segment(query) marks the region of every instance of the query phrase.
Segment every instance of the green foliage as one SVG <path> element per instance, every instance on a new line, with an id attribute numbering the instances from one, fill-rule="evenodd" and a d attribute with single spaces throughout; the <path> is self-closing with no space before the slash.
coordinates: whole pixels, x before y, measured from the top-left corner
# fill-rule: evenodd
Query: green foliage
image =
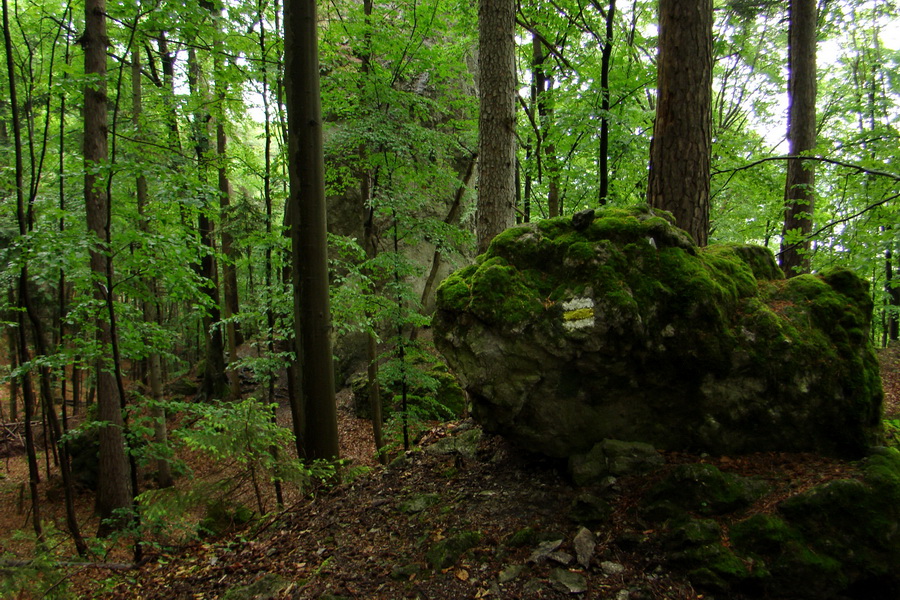
<path id="1" fill-rule="evenodd" d="M 68 600 L 72 598 L 68 590 L 67 576 L 57 565 L 58 557 L 48 551 L 39 551 L 29 558 L 23 566 L 0 566 L 0 597 L 5 598 L 44 598 L 50 600 Z M 7 561 L 24 562 L 12 554 L 4 552 L 0 557 L 0 565 Z"/>

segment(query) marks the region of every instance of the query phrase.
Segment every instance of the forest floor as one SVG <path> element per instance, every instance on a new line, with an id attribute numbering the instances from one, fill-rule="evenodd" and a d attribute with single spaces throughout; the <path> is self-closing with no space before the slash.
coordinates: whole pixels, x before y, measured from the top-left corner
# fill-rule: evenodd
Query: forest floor
<path id="1" fill-rule="evenodd" d="M 576 564 L 578 525 L 570 519 L 570 509 L 581 494 L 566 478 L 564 465 L 517 451 L 498 437 L 482 436 L 474 455 L 432 452 L 435 442 L 475 429 L 469 420 L 435 425 L 420 438 L 418 449 L 404 454 L 388 468 L 379 467 L 372 458 L 369 421 L 354 418 L 344 403 L 339 415 L 343 456 L 363 472 L 336 485 L 318 487 L 313 494 L 288 494 L 285 510 L 270 513 L 214 538 L 147 546 L 140 568 L 124 568 L 132 557 L 124 550 L 128 539 L 110 547 L 89 566 L 71 565 L 38 573 L 46 581 L 39 588 L 75 598 L 139 599 L 342 598 L 371 599 L 568 598 L 579 585 L 585 589 L 575 597 L 623 600 L 700 599 L 705 596 L 665 566 L 664 549 L 646 541 L 652 533 L 637 515 L 636 507 L 643 492 L 669 469 L 684 462 L 709 462 L 726 471 L 765 479 L 773 490 L 740 516 L 769 511 L 781 500 L 823 482 L 855 473 L 854 463 L 804 454 L 768 453 L 736 457 L 708 457 L 666 452 L 666 467 L 657 475 L 624 477 L 618 480 L 611 521 L 594 529 L 596 548 L 584 567 Z M 4 459 L 0 487 L 0 552 L 4 559 L 28 559 L 34 544 L 12 534 L 14 530 L 29 531 L 25 461 L 20 454 Z M 885 418 L 900 419 L 900 348 L 880 351 L 885 399 Z M 41 484 L 48 501 L 43 503 L 45 521 L 55 523 L 58 557 L 67 554 L 59 483 L 52 480 Z M 193 476 L 179 486 L 234 474 L 237 466 L 199 460 L 192 464 Z M 450 540 L 464 540 L 460 557 L 433 568 L 434 550 Z M 91 515 L 91 495 L 83 494 L 77 503 L 83 531 L 93 533 L 97 524 Z M 227 499 L 229 506 L 257 506 L 246 486 Z M 555 552 L 540 552 L 540 541 L 563 540 Z M 265 510 L 274 510 L 271 493 L 267 493 Z M 580 575 L 573 584 L 565 573 Z M 23 593 L 19 599 L 42 597 Z"/>

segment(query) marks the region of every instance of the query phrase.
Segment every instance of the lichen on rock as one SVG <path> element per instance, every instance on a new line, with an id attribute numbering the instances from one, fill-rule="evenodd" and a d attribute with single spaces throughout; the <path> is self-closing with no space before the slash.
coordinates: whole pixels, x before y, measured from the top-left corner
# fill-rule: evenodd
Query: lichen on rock
<path id="1" fill-rule="evenodd" d="M 661 449 L 685 449 L 725 454 L 767 450 L 812 451 L 857 458 L 878 441 L 882 391 L 875 357 L 867 339 L 872 307 L 865 282 L 846 269 L 783 280 L 771 252 L 763 248 L 733 244 L 697 248 L 667 213 L 640 206 L 627 209 L 604 208 L 578 229 L 565 217 L 514 227 L 499 235 L 476 263 L 449 276 L 438 290 L 434 340 L 470 394 L 474 414 L 487 430 L 502 433 L 517 443 L 552 456 L 564 457 L 586 452 L 603 439 L 647 442 Z"/>

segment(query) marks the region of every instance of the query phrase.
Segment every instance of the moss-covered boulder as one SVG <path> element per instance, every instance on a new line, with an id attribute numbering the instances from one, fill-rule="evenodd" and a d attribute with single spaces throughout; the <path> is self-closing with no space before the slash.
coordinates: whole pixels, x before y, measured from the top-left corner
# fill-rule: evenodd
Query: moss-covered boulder
<path id="1" fill-rule="evenodd" d="M 900 487 L 900 452 L 882 449 L 862 462 L 863 476 L 859 479 L 839 479 L 813 488 L 780 503 L 776 514 L 758 514 L 732 525 L 730 529 L 731 547 L 747 562 L 755 564 L 766 575 L 758 580 L 767 591 L 780 597 L 820 599 L 837 598 L 893 599 L 900 597 Z"/>
<path id="2" fill-rule="evenodd" d="M 450 275 L 439 288 L 434 326 L 436 343 L 470 394 L 474 413 L 487 430 L 500 433 L 533 450 L 560 457 L 587 452 L 604 438 L 647 442 L 661 449 L 690 449 L 720 454 L 767 450 L 812 451 L 856 458 L 878 439 L 882 394 L 876 359 L 867 339 L 872 307 L 866 283 L 845 269 L 783 280 L 770 252 L 760 247 L 725 245 L 696 248 L 666 213 L 637 206 L 630 209 L 603 209 L 577 227 L 566 217 L 511 228 L 494 239 L 488 251 L 473 264 Z"/>

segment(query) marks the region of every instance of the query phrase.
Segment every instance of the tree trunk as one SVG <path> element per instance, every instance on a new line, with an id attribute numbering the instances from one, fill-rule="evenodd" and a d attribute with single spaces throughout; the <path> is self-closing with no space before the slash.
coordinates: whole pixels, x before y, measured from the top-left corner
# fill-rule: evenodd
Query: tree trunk
<path id="1" fill-rule="evenodd" d="M 482 254 L 495 236 L 515 223 L 515 87 L 516 83 L 515 64 L 515 14 L 516 4 L 514 0 L 481 0 L 479 6 L 479 59 L 478 63 L 479 87 L 479 174 L 476 219 L 477 251 Z"/>
<path id="2" fill-rule="evenodd" d="M 712 33 L 713 13 L 711 0 L 660 0 L 657 106 L 653 137 L 651 142 L 648 184 L 648 203 L 653 207 L 669 211 L 674 215 L 677 225 L 688 232 L 699 246 L 707 245 L 709 230 L 712 73 Z"/>
<path id="3" fill-rule="evenodd" d="M 198 230 L 201 245 L 206 249 L 200 259 L 199 275 L 204 281 L 205 291 L 208 297 L 209 307 L 203 321 L 205 340 L 205 367 L 199 395 L 202 399 L 224 398 L 229 395 L 227 376 L 225 371 L 224 344 L 221 326 L 221 312 L 212 224 L 209 218 L 210 203 L 204 192 L 200 192 L 203 197 L 198 215 Z M 194 115 L 194 137 L 199 181 L 204 190 L 209 166 L 210 138 L 210 114 L 204 109 L 199 109 Z M 195 51 L 192 47 L 189 51 L 189 82 L 192 93 L 207 97 L 207 90 Z"/>
<path id="4" fill-rule="evenodd" d="M 108 290 L 112 272 L 111 260 L 108 255 L 110 207 L 104 180 L 99 175 L 108 159 L 107 131 L 106 54 L 108 42 L 106 30 L 106 0 L 85 0 L 85 28 L 82 40 L 85 56 L 85 73 L 91 83 L 84 87 L 84 137 L 83 150 L 85 165 L 84 191 L 88 231 L 95 239 L 90 252 L 90 267 L 95 280 L 93 296 L 98 305 L 106 306 L 112 300 Z M 97 419 L 107 425 L 99 429 L 100 445 L 99 471 L 101 475 L 98 485 L 97 509 L 101 517 L 100 534 L 105 535 L 125 522 L 113 520 L 115 511 L 131 507 L 130 470 L 126 452 L 123 432 L 124 426 L 119 389 L 110 366 L 100 364 L 97 373 Z M 107 317 L 101 314 L 97 319 L 98 340 L 104 353 L 109 352 L 112 341 L 111 325 Z"/>
<path id="5" fill-rule="evenodd" d="M 599 166 L 600 182 L 598 198 L 600 205 L 605 205 L 609 199 L 609 172 L 608 161 L 609 157 L 610 99 L 609 77 L 610 73 L 614 30 L 615 0 L 610 0 L 608 9 L 605 15 L 606 35 L 601 56 L 601 124 L 599 144 Z M 599 6 L 599 2 L 595 2 L 595 6 Z"/>
<path id="6" fill-rule="evenodd" d="M 543 52 L 544 44 L 537 35 L 533 35 L 532 44 L 532 66 L 534 73 L 534 82 L 535 106 L 537 111 L 538 123 L 540 131 L 538 135 L 546 162 L 544 170 L 548 178 L 548 193 L 547 197 L 548 217 L 553 218 L 561 215 L 559 188 L 559 166 L 556 154 L 555 145 L 551 140 L 553 120 L 553 107 L 551 95 L 553 85 L 552 80 L 547 74 L 545 68 L 545 62 L 549 56 Z M 539 152 L 537 156 L 539 163 L 542 159 Z"/>
<path id="7" fill-rule="evenodd" d="M 300 368 L 300 396 L 304 405 L 303 442 L 306 459 L 336 459 L 339 454 L 335 398 L 327 251 L 324 168 L 317 32 L 316 0 L 288 0 L 285 5 L 285 72 L 287 83 L 288 143 L 291 190 L 292 276 L 295 298 L 295 336 L 299 343 L 297 352 Z"/>
<path id="8" fill-rule="evenodd" d="M 796 157 L 807 155 L 816 148 L 816 46 L 817 8 L 815 0 L 790 0 L 789 28 L 788 137 L 790 155 Z M 785 215 L 779 264 L 787 277 L 810 272 L 810 242 L 807 237 L 812 230 L 814 207 L 814 162 L 796 158 L 788 160 L 785 193 Z"/>
<path id="9" fill-rule="evenodd" d="M 164 453 L 168 449 L 166 414 L 164 406 L 160 353 L 152 348 L 147 358 L 146 378 L 151 398 L 151 415 L 153 419 L 154 441 L 158 448 L 157 453 Z M 132 90 L 133 96 L 132 109 L 133 121 L 139 142 L 143 139 L 142 126 L 142 101 L 141 64 L 139 51 L 135 49 L 132 54 Z M 149 219 L 146 214 L 148 199 L 148 189 L 146 179 L 142 173 L 136 180 L 137 205 L 140 231 L 146 236 L 150 231 Z M 159 321 L 156 281 L 150 277 L 144 281 L 149 296 L 142 301 L 143 322 L 157 324 Z M 174 483 L 168 458 L 163 455 L 156 460 L 155 480 L 159 488 L 171 487 Z"/>
<path id="10" fill-rule="evenodd" d="M 236 350 L 243 342 L 240 325 L 231 319 L 240 313 L 236 265 L 237 255 L 233 248 L 233 239 L 230 220 L 231 183 L 228 176 L 227 153 L 227 138 L 225 130 L 225 103 L 227 91 L 222 60 L 223 53 L 221 38 L 221 26 L 216 24 L 217 37 L 214 46 L 215 65 L 214 69 L 216 94 L 217 112 L 215 119 L 216 127 L 218 186 L 220 206 L 220 235 L 222 252 L 225 258 L 222 262 L 222 272 L 224 301 L 223 305 L 225 318 L 229 320 L 226 326 L 229 362 L 237 361 Z M 229 370 L 229 381 L 232 388 L 232 395 L 240 396 L 240 388 L 236 372 Z M 212 11 L 216 23 L 222 19 L 221 9 L 217 8 Z"/>

